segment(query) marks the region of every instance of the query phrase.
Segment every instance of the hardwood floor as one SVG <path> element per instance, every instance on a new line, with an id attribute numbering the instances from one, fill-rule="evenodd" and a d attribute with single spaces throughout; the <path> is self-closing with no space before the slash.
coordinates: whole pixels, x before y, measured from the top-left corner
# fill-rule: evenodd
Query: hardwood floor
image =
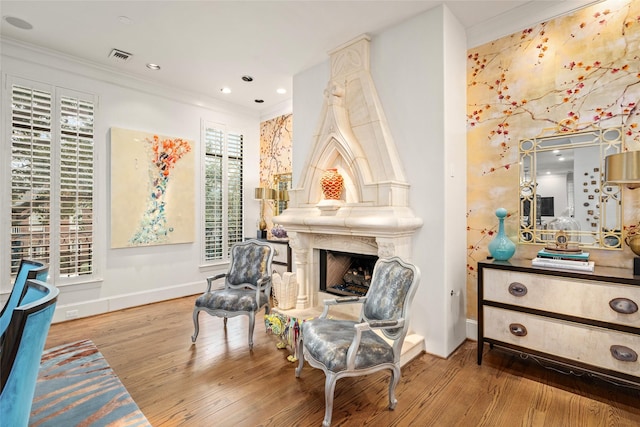
<path id="1" fill-rule="evenodd" d="M 265 333 L 263 323 L 256 321 L 254 351 L 249 352 L 247 342 L 247 318 L 243 316 L 229 319 L 225 334 L 222 319 L 200 313 L 200 334 L 195 345 L 191 345 L 193 296 L 52 325 L 45 348 L 88 338 L 96 344 L 153 426 L 278 426 L 320 426 L 324 415 L 324 373 L 306 364 L 299 379 L 294 376 L 295 364 L 287 362 L 288 350 L 276 350 L 274 337 Z M 568 376 L 541 367 L 535 363 L 486 347 L 482 366 L 476 365 L 476 343 L 468 340 L 447 360 L 424 354 L 405 365 L 397 391 L 398 405 L 394 411 L 387 410 L 388 372 L 338 380 L 332 426 L 581 426 L 640 426 L 640 391 L 616 386 L 591 378 Z"/>

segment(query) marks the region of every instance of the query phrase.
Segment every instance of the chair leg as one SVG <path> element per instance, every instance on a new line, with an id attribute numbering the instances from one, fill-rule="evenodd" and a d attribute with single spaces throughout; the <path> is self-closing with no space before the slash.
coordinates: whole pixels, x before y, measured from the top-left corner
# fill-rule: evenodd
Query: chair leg
<path id="1" fill-rule="evenodd" d="M 248 335 L 249 349 L 252 350 L 253 348 L 253 335 L 255 324 L 255 312 L 251 312 L 248 313 L 249 319 L 249 328 Z"/>
<path id="2" fill-rule="evenodd" d="M 200 310 L 196 307 L 193 312 L 193 320 L 195 329 L 194 333 L 191 338 L 192 339 L 192 343 L 196 343 L 195 342 L 199 333 L 199 326 L 198 317 Z"/>
<path id="3" fill-rule="evenodd" d="M 394 410 L 397 404 L 397 400 L 395 395 L 395 391 L 396 387 L 399 382 L 401 374 L 400 366 L 394 365 L 391 371 L 391 377 L 389 385 L 389 409 Z"/>
<path id="4" fill-rule="evenodd" d="M 303 341 L 302 338 L 299 338 L 296 344 L 296 357 L 298 357 L 299 362 L 297 367 L 295 371 L 295 375 L 298 379 L 300 377 L 302 369 L 303 369 L 304 361 Z"/>
<path id="5" fill-rule="evenodd" d="M 330 371 L 326 373 L 325 390 L 325 414 L 322 426 L 325 427 L 329 427 L 331 423 L 335 387 L 337 378 L 335 374 Z"/>

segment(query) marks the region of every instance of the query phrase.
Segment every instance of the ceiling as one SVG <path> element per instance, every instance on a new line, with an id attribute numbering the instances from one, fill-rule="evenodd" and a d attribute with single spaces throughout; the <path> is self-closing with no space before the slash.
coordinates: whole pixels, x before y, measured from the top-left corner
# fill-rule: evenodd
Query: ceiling
<path id="1" fill-rule="evenodd" d="M 363 1 L 212 1 L 3 1 L 0 6 L 2 38 L 47 48 L 101 67 L 111 69 L 149 81 L 232 103 L 262 113 L 291 101 L 292 76 L 327 59 L 327 52 L 363 33 L 374 35 L 383 29 L 444 3 L 468 31 L 495 23 L 495 19 L 518 10 L 526 12 L 548 9 L 553 4 L 583 4 L 587 1 L 432 1 Z M 133 54 L 126 62 L 108 57 L 114 48 Z M 32 29 L 22 29 L 8 23 L 7 17 L 18 18 L 32 25 Z M 154 71 L 147 68 L 146 63 L 157 63 L 162 69 Z M 254 77 L 252 83 L 241 80 L 246 75 Z M 220 91 L 227 86 L 232 92 L 226 95 Z M 280 88 L 287 90 L 283 95 L 275 92 Z"/>

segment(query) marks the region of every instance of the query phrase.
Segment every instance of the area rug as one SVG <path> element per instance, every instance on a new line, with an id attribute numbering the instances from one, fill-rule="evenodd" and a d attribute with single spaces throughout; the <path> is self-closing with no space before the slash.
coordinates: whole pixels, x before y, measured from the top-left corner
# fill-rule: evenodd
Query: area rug
<path id="1" fill-rule="evenodd" d="M 48 349 L 43 355 L 32 408 L 29 425 L 34 426 L 64 427 L 135 426 L 145 427 L 151 425 L 127 391 L 117 376 L 91 340 L 84 340 Z"/>

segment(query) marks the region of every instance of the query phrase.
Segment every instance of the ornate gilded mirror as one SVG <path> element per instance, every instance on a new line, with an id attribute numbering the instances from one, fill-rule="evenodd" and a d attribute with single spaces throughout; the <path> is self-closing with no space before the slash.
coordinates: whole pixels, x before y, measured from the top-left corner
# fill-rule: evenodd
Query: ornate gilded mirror
<path id="1" fill-rule="evenodd" d="M 589 125 L 584 130 L 573 132 L 564 132 L 564 128 L 545 129 L 541 135 L 534 138 L 521 140 L 519 144 L 520 168 L 519 243 L 547 244 L 554 241 L 559 230 L 565 231 L 570 243 L 587 248 L 622 249 L 622 193 L 619 185 L 607 185 L 604 180 L 604 157 L 622 151 L 623 133 L 621 126 L 604 129 Z"/>
<path id="2" fill-rule="evenodd" d="M 291 189 L 292 177 L 292 173 L 274 174 L 274 184 L 276 192 L 276 199 L 274 211 L 274 215 L 278 215 L 282 213 L 288 206 L 289 197 L 287 191 Z"/>

